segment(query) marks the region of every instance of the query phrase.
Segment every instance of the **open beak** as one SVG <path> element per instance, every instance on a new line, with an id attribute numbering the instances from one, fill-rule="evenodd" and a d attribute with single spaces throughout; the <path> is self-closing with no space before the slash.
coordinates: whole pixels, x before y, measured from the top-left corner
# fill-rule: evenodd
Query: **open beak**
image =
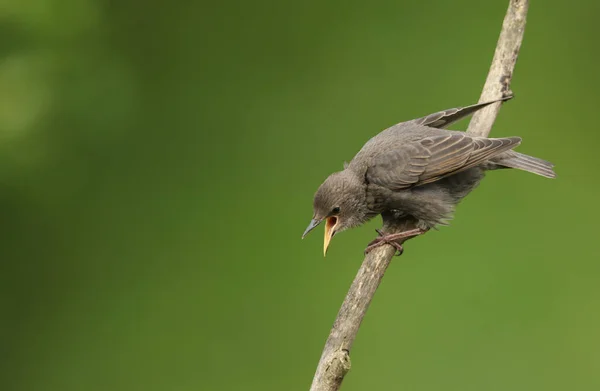
<path id="1" fill-rule="evenodd" d="M 325 232 L 324 237 L 324 256 L 326 256 L 327 250 L 330 242 L 332 238 L 336 232 L 335 227 L 337 226 L 338 218 L 334 216 L 329 216 L 331 217 L 326 218 Z M 310 223 L 301 237 L 303 238 L 323 221 L 322 219 L 312 219 Z"/>
<path id="2" fill-rule="evenodd" d="M 326 256 L 327 250 L 332 237 L 336 233 L 335 228 L 337 224 L 338 220 L 338 218 L 334 216 L 333 216 L 326 218 L 326 222 L 324 238 L 324 256 Z"/>

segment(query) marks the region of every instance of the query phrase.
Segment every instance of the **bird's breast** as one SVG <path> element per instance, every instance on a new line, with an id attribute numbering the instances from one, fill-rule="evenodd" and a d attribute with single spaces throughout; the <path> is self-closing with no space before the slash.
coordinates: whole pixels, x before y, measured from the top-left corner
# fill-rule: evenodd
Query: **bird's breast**
<path id="1" fill-rule="evenodd" d="M 366 202 L 369 210 L 376 214 L 381 213 L 389 208 L 389 203 L 393 196 L 392 191 L 388 189 L 382 187 L 372 183 L 367 186 L 366 195 Z"/>

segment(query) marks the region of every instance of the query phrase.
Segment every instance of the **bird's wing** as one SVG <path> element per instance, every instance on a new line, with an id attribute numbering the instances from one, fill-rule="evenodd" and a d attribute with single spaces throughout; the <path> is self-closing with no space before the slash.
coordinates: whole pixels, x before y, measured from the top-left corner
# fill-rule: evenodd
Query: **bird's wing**
<path id="1" fill-rule="evenodd" d="M 444 128 L 493 103 L 500 101 L 505 101 L 511 99 L 513 95 L 510 95 L 498 100 L 475 104 L 470 106 L 449 109 L 437 112 L 424 117 L 413 120 L 415 124 L 425 126 L 436 128 Z"/>
<path id="2" fill-rule="evenodd" d="M 501 138 L 490 138 L 472 137 L 464 133 L 455 132 L 442 135 L 436 135 L 407 143 L 375 156 L 370 163 L 366 175 L 368 181 L 393 190 L 400 190 L 413 186 L 417 186 L 433 182 L 445 177 L 478 165 L 494 156 L 517 146 L 521 141 L 519 137 Z"/>

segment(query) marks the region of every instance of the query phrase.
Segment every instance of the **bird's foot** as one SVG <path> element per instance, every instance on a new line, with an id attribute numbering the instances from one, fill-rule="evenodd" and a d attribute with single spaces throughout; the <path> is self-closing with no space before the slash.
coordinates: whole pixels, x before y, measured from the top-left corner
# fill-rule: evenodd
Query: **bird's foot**
<path id="1" fill-rule="evenodd" d="M 376 229 L 377 232 L 380 236 L 370 242 L 365 250 L 365 254 L 367 254 L 375 248 L 380 246 L 384 244 L 388 244 L 394 247 L 397 251 L 396 255 L 400 256 L 403 252 L 403 246 L 396 240 L 402 239 L 406 239 L 414 237 L 422 234 L 426 232 L 426 230 L 418 228 L 394 234 L 385 234 L 381 231 Z"/>

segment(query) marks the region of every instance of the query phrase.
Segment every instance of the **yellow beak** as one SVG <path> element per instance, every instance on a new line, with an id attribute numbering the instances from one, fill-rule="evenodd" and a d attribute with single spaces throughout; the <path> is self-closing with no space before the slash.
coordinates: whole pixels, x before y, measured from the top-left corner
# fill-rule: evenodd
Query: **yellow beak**
<path id="1" fill-rule="evenodd" d="M 324 235 L 324 256 L 326 256 L 327 250 L 332 237 L 335 232 L 334 229 L 337 224 L 337 217 L 333 216 L 326 218 L 325 232 Z"/>

